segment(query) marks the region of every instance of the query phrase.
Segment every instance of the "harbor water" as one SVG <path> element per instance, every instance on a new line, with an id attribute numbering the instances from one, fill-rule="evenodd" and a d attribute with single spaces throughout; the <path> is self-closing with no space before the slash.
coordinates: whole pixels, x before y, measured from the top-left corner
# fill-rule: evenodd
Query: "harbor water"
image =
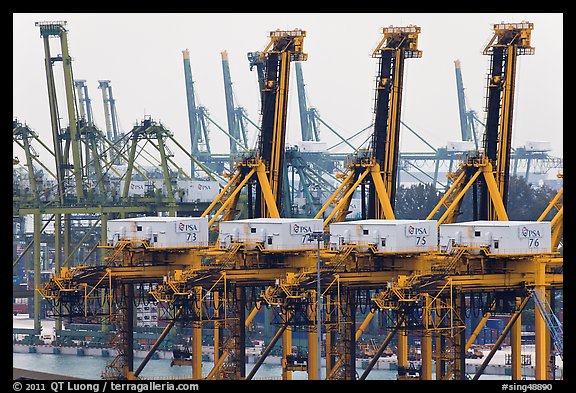
<path id="1" fill-rule="evenodd" d="M 111 358 L 91 356 L 80 356 L 56 354 L 26 353 L 13 353 L 13 367 L 42 372 L 51 373 L 92 380 L 101 378 L 101 374 L 105 369 Z M 182 379 L 191 377 L 191 368 L 182 366 L 170 366 L 171 361 L 167 359 L 151 359 L 139 376 L 143 379 Z M 269 364 L 263 363 L 253 379 L 281 379 L 281 367 L 277 364 Z M 391 380 L 396 379 L 396 370 L 372 370 L 367 379 L 384 380 Z M 292 380 L 307 380 L 307 373 L 303 371 L 293 371 Z M 203 362 L 203 375 L 207 375 L 213 366 L 213 362 Z M 250 372 L 254 364 L 246 364 L 246 373 Z M 134 369 L 138 367 L 142 359 L 135 359 Z M 323 378 L 325 375 L 325 367 L 322 372 Z M 363 370 L 357 370 L 360 376 Z"/>
<path id="2" fill-rule="evenodd" d="M 26 346 L 14 344 L 13 353 L 13 367 L 30 370 L 92 380 L 101 378 L 102 372 L 106 370 L 106 365 L 113 358 L 91 352 L 85 347 L 82 357 L 75 354 L 61 353 L 55 354 L 51 347 L 44 346 L 44 348 L 36 347 L 32 354 Z M 141 379 L 182 379 L 191 377 L 191 367 L 179 366 L 171 367 L 170 354 L 152 358 L 140 374 Z M 490 365 L 480 379 L 504 380 L 512 378 L 509 371 L 504 358 L 509 349 L 497 351 Z M 261 366 L 255 375 L 253 379 L 281 379 L 282 370 L 279 359 L 270 356 Z M 385 359 L 386 366 L 375 367 L 366 378 L 372 380 L 397 380 L 397 371 L 392 363 L 396 362 L 395 357 Z M 26 315 L 19 314 L 13 318 L 13 326 L 29 328 L 33 327 L 33 320 Z M 467 359 L 467 373 L 471 378 L 484 359 Z M 307 380 L 308 374 L 304 371 L 292 371 L 292 380 Z M 363 372 L 369 360 L 356 362 L 357 379 Z M 213 367 L 213 361 L 204 361 L 202 369 L 203 375 L 207 375 Z M 43 331 L 48 332 L 52 331 L 54 322 L 49 320 L 42 320 Z M 526 379 L 533 379 L 533 365 L 522 370 Z M 246 365 L 246 375 L 254 368 L 255 356 L 250 356 L 250 360 Z M 138 368 L 143 359 L 142 352 L 134 360 L 134 371 Z M 525 353 L 533 353 L 533 348 L 524 347 Z M 557 365 L 562 366 L 562 360 L 558 357 Z M 326 374 L 324 366 L 322 372 L 322 379 Z M 557 375 L 562 375 L 560 370 Z"/>

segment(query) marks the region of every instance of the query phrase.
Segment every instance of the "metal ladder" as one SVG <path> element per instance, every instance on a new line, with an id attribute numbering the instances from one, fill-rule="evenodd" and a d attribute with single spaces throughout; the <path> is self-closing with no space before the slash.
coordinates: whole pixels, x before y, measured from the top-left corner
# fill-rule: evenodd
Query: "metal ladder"
<path id="1" fill-rule="evenodd" d="M 560 356 L 563 360 L 563 333 L 562 324 L 554 313 L 549 303 L 546 299 L 546 296 L 540 296 L 536 289 L 531 289 L 530 291 L 534 299 L 536 305 L 541 314 L 543 315 L 548 329 L 549 329 L 554 345 Z"/>

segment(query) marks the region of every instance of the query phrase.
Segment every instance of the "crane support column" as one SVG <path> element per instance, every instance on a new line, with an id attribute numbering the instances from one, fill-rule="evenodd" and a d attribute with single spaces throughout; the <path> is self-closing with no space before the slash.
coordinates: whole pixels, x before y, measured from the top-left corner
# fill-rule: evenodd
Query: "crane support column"
<path id="1" fill-rule="evenodd" d="M 510 340 L 511 348 L 511 362 L 512 380 L 522 380 L 521 351 L 521 315 L 519 315 L 516 321 L 513 325 L 510 332 L 511 334 Z M 517 297 L 516 300 L 517 309 L 520 304 L 522 299 Z"/>
<path id="2" fill-rule="evenodd" d="M 290 355 L 292 352 L 292 328 L 288 325 L 291 317 L 290 313 L 293 311 L 287 310 L 283 310 L 282 313 L 283 320 L 283 324 L 288 324 L 282 335 L 282 380 L 292 380 L 292 371 L 287 369 L 287 355 Z"/>
<path id="3" fill-rule="evenodd" d="M 335 360 L 332 351 L 334 333 L 331 324 L 331 316 L 332 308 L 334 307 L 331 303 L 331 295 L 326 293 L 326 318 L 325 323 L 326 329 L 325 348 L 326 370 L 326 377 L 332 373 L 332 368 L 334 365 Z"/>
<path id="4" fill-rule="evenodd" d="M 192 322 L 192 346 L 191 350 L 192 354 L 192 379 L 197 380 L 202 379 L 202 300 L 202 287 L 195 287 L 194 290 L 195 295 L 194 308 L 194 313 L 197 319 Z"/>
<path id="5" fill-rule="evenodd" d="M 308 328 L 308 353 L 307 362 L 308 380 L 319 380 L 321 376 L 319 374 L 319 367 L 318 360 L 320 348 L 318 345 L 318 337 L 319 333 L 318 331 L 317 324 L 313 323 Z M 313 307 L 308 307 L 308 319 L 311 321 L 316 321 L 316 316 L 317 310 Z M 312 290 L 314 299 L 316 298 L 316 293 Z"/>
<path id="6" fill-rule="evenodd" d="M 431 324 L 429 320 L 430 313 L 426 312 L 423 312 L 424 324 L 424 329 L 421 340 L 421 363 L 422 367 L 421 378 L 423 380 L 432 380 L 432 329 L 430 329 Z M 431 306 L 431 301 L 430 297 L 427 293 L 425 296 L 425 310 L 428 310 Z"/>
<path id="7" fill-rule="evenodd" d="M 108 217 L 108 213 L 101 213 L 101 239 L 100 243 L 104 246 L 107 245 L 108 239 L 107 240 Z M 102 247 L 100 250 L 101 251 L 100 260 L 101 265 L 106 265 L 107 249 Z M 102 319 L 101 328 L 102 332 L 109 332 L 109 327 L 106 315 Z M 103 310 L 104 315 L 108 314 L 110 305 L 105 303 L 104 298 L 105 294 L 102 292 Z"/>
<path id="8" fill-rule="evenodd" d="M 42 217 L 39 209 L 33 214 L 34 220 L 34 243 L 33 247 L 34 265 L 34 288 L 37 289 L 41 287 L 41 239 Z M 34 308 L 34 328 L 35 334 L 40 334 L 41 330 L 40 313 L 41 300 L 40 293 L 36 290 L 34 290 L 33 302 Z"/>
<path id="9" fill-rule="evenodd" d="M 59 275 L 62 263 L 62 215 L 58 212 L 54 217 L 54 242 L 55 254 L 54 258 L 55 268 L 55 275 Z M 62 330 L 62 319 L 58 314 L 55 318 L 55 327 L 56 331 Z"/>
<path id="10" fill-rule="evenodd" d="M 213 336 L 214 358 L 214 364 L 218 363 L 219 358 L 221 355 L 222 350 L 221 345 L 221 336 L 222 338 L 221 331 L 222 333 L 221 322 L 219 321 L 220 313 L 220 303 L 219 294 L 218 290 L 213 292 L 214 310 L 214 317 Z"/>
<path id="11" fill-rule="evenodd" d="M 535 339 L 535 380 L 545 380 L 547 375 L 547 352 L 546 337 L 547 329 L 544 316 L 539 308 L 535 307 L 534 319 Z M 542 298 L 545 296 L 545 264 L 537 259 L 534 260 L 535 283 L 534 291 Z"/>
<path id="12" fill-rule="evenodd" d="M 405 369 L 408 367 L 408 336 L 406 328 L 406 321 L 404 320 L 399 329 L 397 335 L 397 364 L 398 370 Z"/>

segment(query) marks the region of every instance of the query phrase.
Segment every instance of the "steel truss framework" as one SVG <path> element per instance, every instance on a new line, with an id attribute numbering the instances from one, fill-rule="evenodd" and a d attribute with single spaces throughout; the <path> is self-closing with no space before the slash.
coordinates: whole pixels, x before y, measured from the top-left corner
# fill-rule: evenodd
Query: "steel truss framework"
<path id="1" fill-rule="evenodd" d="M 293 370 L 307 370 L 310 379 L 320 379 L 316 361 L 320 348 L 316 343 L 320 333 L 312 322 L 320 311 L 326 336 L 327 379 L 356 380 L 356 342 L 376 312 L 386 312 L 390 318 L 389 332 L 360 379 L 364 379 L 396 334 L 399 378 L 411 378 L 408 335 L 420 334 L 422 343 L 420 379 L 432 379 L 432 360 L 435 354 L 437 379 L 466 379 L 465 352 L 487 318 L 483 318 L 467 341 L 464 327 L 467 305 L 475 297 L 490 292 L 490 302 L 486 298 L 484 314 L 507 311 L 513 316 L 496 343 L 494 351 L 510 331 L 513 338 L 513 378 L 520 379 L 519 315 L 532 294 L 561 289 L 563 259 L 558 252 L 524 255 L 493 255 L 488 248 L 454 247 L 445 252 L 386 254 L 351 246 L 335 251 L 324 249 L 317 251 L 286 250 L 279 252 L 243 244 L 234 244 L 225 249 L 215 246 L 177 250 L 152 248 L 145 242 L 123 241 L 110 248 L 104 266 L 66 269 L 37 290 L 44 298 L 51 299 L 55 316 L 88 319 L 106 318 L 117 325 L 118 356 L 109 366 L 109 378 L 136 379 L 166 334 L 162 334 L 139 369 L 133 367 L 132 313 L 134 284 L 147 283 L 151 288 L 149 293 L 156 302 L 166 304 L 172 317 L 166 332 L 179 322 L 192 327 L 191 367 L 193 379 L 253 379 L 257 369 L 246 376 L 245 339 L 247 329 L 260 309 L 269 306 L 277 311 L 278 330 L 258 360 L 258 368 L 277 341 L 282 340 L 282 379 L 291 379 Z M 239 191 L 256 173 L 263 205 L 256 199 L 254 216 L 279 217 L 278 203 L 282 165 L 282 128 L 262 128 L 262 141 L 269 141 L 263 135 L 277 137 L 272 149 L 262 147 L 266 154 L 240 162 L 230 181 L 218 198 L 203 214 L 210 215 L 217 204 L 222 206 L 212 215 L 210 226 L 221 219 L 233 217 Z M 344 220 L 348 193 L 370 174 L 379 194 L 377 200 L 385 218 L 394 218 L 388 190 L 394 182 L 384 181 L 380 167 L 374 156 L 357 163 L 361 170 L 351 167 L 342 186 L 333 196 L 340 210 L 324 222 L 326 226 L 338 213 L 337 220 Z M 489 161 L 481 157 L 462 164 L 475 168 L 467 174 L 465 168 L 457 176 L 456 196 L 448 207 L 452 215 L 459 199 L 480 175 L 484 177 L 500 220 L 506 215 L 499 187 L 501 183 Z M 535 315 L 536 343 L 536 379 L 547 379 L 548 354 L 546 317 L 540 309 Z M 301 50 L 304 32 L 298 30 L 293 36 L 282 31 L 272 32 L 270 48 L 275 48 L 269 61 L 276 64 L 282 47 L 295 49 L 288 59 L 306 60 Z M 215 329 L 215 367 L 204 378 L 202 370 L 202 330 L 206 325 Z M 308 333 L 308 355 L 304 357 L 292 352 L 292 334 L 295 329 L 306 329 Z M 356 308 L 369 292 L 371 309 L 360 328 L 356 330 Z M 247 298 L 245 288 L 263 288 L 250 313 L 246 315 Z M 275 119 L 285 119 L 285 102 L 274 96 Z M 407 32 L 417 37 L 417 28 L 385 29 L 385 33 Z M 479 377 L 493 356 L 491 352 L 473 378 Z M 276 79 L 272 78 L 263 87 L 263 100 L 267 100 L 265 89 L 274 86 Z M 414 39 L 407 53 L 419 53 Z M 316 293 L 318 272 L 320 276 L 320 293 Z M 265 73 L 278 70 L 268 64 Z M 379 217 L 374 210 L 369 215 Z M 316 271 L 319 258 L 320 272 Z"/>

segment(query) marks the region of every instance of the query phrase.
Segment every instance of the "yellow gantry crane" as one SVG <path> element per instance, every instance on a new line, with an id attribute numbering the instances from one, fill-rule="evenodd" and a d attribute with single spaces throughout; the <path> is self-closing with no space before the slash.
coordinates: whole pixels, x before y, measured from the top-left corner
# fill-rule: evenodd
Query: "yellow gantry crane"
<path id="1" fill-rule="evenodd" d="M 257 150 L 239 162 L 235 163 L 235 170 L 230 176 L 230 180 L 216 199 L 204 212 L 202 216 L 212 215 L 209 221 L 210 227 L 219 220 L 226 221 L 235 217 L 238 200 L 241 190 L 248 185 L 248 217 L 267 217 L 276 218 L 280 217 L 281 208 L 280 204 L 281 198 L 279 190 L 282 190 L 282 178 L 286 130 L 286 117 L 288 101 L 290 66 L 292 61 L 307 61 L 307 54 L 303 52 L 303 45 L 306 32 L 302 30 L 294 30 L 278 30 L 270 32 L 270 42 L 260 54 L 259 60 L 265 64 L 264 71 L 264 79 L 261 92 L 262 102 L 262 121 Z M 256 192 L 253 199 L 253 186 L 255 186 Z"/>
<path id="2" fill-rule="evenodd" d="M 479 208 L 474 214 L 475 219 L 488 220 L 508 220 L 506 209 L 507 204 L 511 149 L 515 84 L 518 55 L 533 55 L 535 50 L 531 45 L 531 33 L 534 25 L 528 21 L 519 23 L 501 23 L 493 25 L 494 34 L 482 53 L 490 56 L 490 69 L 487 79 L 486 114 L 487 119 L 482 151 L 463 160 L 458 171 L 451 175 L 453 183 L 432 211 L 427 218 L 431 219 L 445 206 L 445 211 L 438 220 L 438 224 L 454 222 L 459 213 L 458 209 L 466 192 L 473 186 L 476 191 L 476 181 L 480 185 Z"/>
<path id="3" fill-rule="evenodd" d="M 345 221 L 353 193 L 362 185 L 362 200 L 365 200 L 365 185 L 369 186 L 368 205 L 361 210 L 364 218 L 385 219 L 395 219 L 393 210 L 396 191 L 396 184 L 399 150 L 401 110 L 405 58 L 421 58 L 422 52 L 418 48 L 418 39 L 421 29 L 416 26 L 396 27 L 390 26 L 382 29 L 383 37 L 371 55 L 379 60 L 379 70 L 376 80 L 375 118 L 374 129 L 370 148 L 357 153 L 353 162 L 349 163 L 341 184 L 316 215 L 315 218 L 321 218 L 332 204 L 333 209 L 323 222 L 326 227 L 331 222 Z"/>

